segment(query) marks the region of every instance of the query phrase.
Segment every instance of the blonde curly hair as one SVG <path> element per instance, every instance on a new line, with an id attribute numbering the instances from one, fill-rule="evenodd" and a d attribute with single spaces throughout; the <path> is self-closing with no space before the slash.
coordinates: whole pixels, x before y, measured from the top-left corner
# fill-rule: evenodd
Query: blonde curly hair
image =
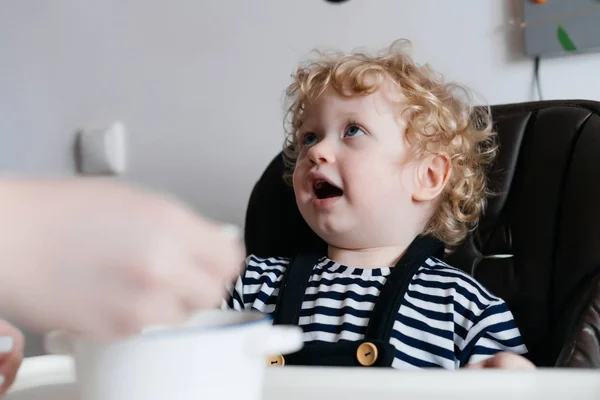
<path id="1" fill-rule="evenodd" d="M 402 116 L 406 123 L 406 138 L 411 147 L 412 157 L 420 157 L 429 153 L 443 151 L 449 158 L 451 165 L 450 176 L 434 211 L 422 233 L 436 237 L 451 248 L 459 244 L 476 225 L 485 206 L 488 193 L 486 171 L 497 152 L 496 136 L 492 128 L 492 121 L 489 108 L 475 108 L 472 104 L 472 96 L 466 88 L 453 83 L 444 83 L 441 77 L 426 65 L 422 66 L 416 64 L 405 49 L 411 42 L 399 39 L 381 53 L 373 56 L 357 50 L 349 54 L 337 53 L 319 53 L 319 58 L 299 67 L 294 75 L 294 82 L 286 89 L 286 95 L 291 104 L 286 115 L 286 138 L 283 151 L 285 166 L 284 179 L 290 185 L 298 154 L 297 135 L 303 121 L 303 116 L 307 103 L 312 102 L 328 88 L 333 88 L 343 96 L 366 96 L 376 91 L 387 81 L 391 81 L 406 98 L 402 103 Z"/>

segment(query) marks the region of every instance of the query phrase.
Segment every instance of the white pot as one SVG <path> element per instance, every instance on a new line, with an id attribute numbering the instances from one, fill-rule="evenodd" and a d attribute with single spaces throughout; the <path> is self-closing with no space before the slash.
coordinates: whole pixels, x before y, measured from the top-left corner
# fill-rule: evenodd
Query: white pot
<path id="1" fill-rule="evenodd" d="M 128 339 L 111 342 L 95 341 L 58 332 L 54 332 L 46 336 L 46 350 L 55 354 L 72 354 L 75 360 L 77 380 L 81 391 L 80 400 L 154 400 L 175 399 L 180 400 L 221 399 L 236 399 L 253 400 L 260 399 L 267 356 L 273 354 L 285 354 L 299 350 L 302 346 L 302 331 L 296 327 L 273 326 L 269 318 L 260 313 L 212 310 L 196 313 L 185 325 L 174 327 L 157 327 L 145 330 L 142 334 Z"/>

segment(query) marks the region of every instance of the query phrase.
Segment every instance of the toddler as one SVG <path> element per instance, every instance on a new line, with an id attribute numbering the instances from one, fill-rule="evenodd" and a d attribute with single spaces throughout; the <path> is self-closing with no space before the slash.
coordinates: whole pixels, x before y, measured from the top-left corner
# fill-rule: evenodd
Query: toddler
<path id="1" fill-rule="evenodd" d="M 429 67 L 417 65 L 403 49 L 405 42 L 399 41 L 375 57 L 361 52 L 321 54 L 319 59 L 299 67 L 287 92 L 291 104 L 288 115 L 290 127 L 283 152 L 287 170 L 284 177 L 293 187 L 298 207 L 307 224 L 328 244 L 327 254 L 300 254 L 293 259 L 279 257 L 263 258 L 249 255 L 245 272 L 235 285 L 227 306 L 237 310 L 255 310 L 272 315 L 276 324 L 297 324 L 303 329 L 305 346 L 299 353 L 269 358 L 272 365 L 389 366 L 396 368 L 533 367 L 522 355 L 527 351 L 507 303 L 489 292 L 469 275 L 440 261 L 444 251 L 450 251 L 474 228 L 485 205 L 487 191 L 485 171 L 497 152 L 489 109 L 475 116 L 468 92 L 457 85 L 446 84 Z"/>

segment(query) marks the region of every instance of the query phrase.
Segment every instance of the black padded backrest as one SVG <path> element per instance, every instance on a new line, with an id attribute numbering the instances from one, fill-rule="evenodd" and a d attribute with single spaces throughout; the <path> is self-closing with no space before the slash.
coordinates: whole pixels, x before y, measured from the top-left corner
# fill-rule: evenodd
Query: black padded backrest
<path id="1" fill-rule="evenodd" d="M 600 102 L 576 100 L 572 101 L 550 101 L 494 106 L 492 110 L 500 144 L 500 153 L 490 173 L 491 188 L 500 195 L 491 198 L 479 228 L 452 254 L 445 258 L 449 263 L 472 274 L 492 292 L 505 299 L 514 314 L 530 352 L 530 358 L 539 366 L 552 365 L 557 357 L 573 318 L 582 306 L 575 301 L 579 293 L 590 290 L 589 285 L 600 272 Z M 299 251 L 323 248 L 324 244 L 303 221 L 296 206 L 292 189 L 282 181 L 283 162 L 280 153 L 269 165 L 252 192 L 246 216 L 245 239 L 248 253 L 264 256 L 291 256 Z"/>

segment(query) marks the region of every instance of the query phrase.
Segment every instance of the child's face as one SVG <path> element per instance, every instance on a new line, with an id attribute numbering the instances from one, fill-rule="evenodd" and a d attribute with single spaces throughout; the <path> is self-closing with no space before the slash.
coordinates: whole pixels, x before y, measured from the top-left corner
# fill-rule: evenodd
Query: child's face
<path id="1" fill-rule="evenodd" d="M 405 139 L 405 124 L 401 117 L 402 97 L 390 84 L 367 96 L 343 97 L 330 88 L 314 103 L 307 106 L 297 140 L 301 146 L 293 176 L 293 184 L 299 210 L 311 228 L 330 245 L 350 249 L 356 249 L 404 244 L 422 230 L 422 216 L 416 211 L 412 197 L 416 164 L 408 160 L 409 146 Z"/>

